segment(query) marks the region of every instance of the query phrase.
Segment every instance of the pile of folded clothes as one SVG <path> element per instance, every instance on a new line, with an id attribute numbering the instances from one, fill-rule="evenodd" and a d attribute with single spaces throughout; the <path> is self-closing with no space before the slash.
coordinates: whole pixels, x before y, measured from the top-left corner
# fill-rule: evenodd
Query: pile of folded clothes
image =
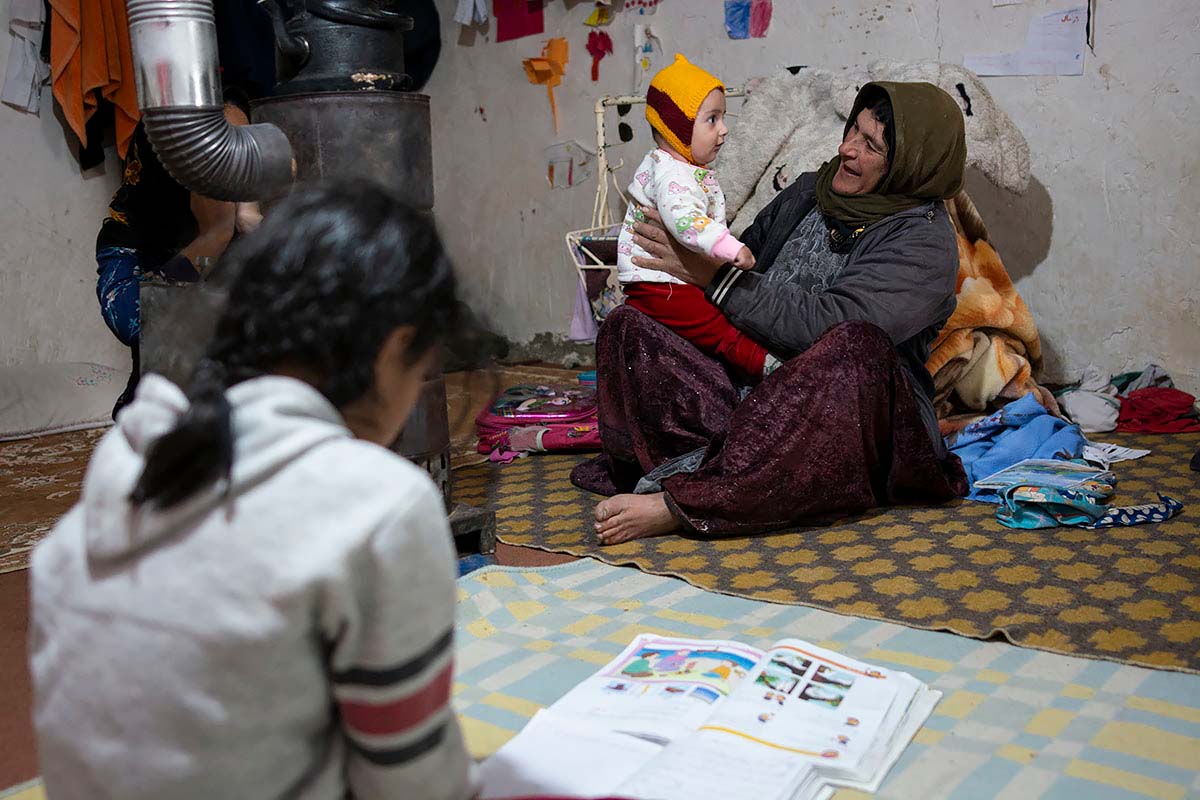
<path id="1" fill-rule="evenodd" d="M 1106 468 L 1109 459 L 1102 459 L 1103 469 L 1086 464 L 1089 449 L 1114 447 L 1088 442 L 1078 425 L 1054 416 L 1041 405 L 1033 392 L 988 416 L 946 437 L 947 448 L 961 459 L 971 486 L 970 499 L 997 503 L 996 519 L 1007 527 L 1028 529 L 1062 526 L 1101 528 L 1166 521 L 1180 512 L 1184 505 L 1171 497 L 1158 493 L 1158 503 L 1124 507 L 1108 505 L 1116 491 L 1117 477 Z M 1164 386 L 1134 390 L 1135 402 L 1119 404 L 1116 416 L 1124 417 L 1124 406 L 1130 406 L 1130 413 L 1141 413 L 1143 401 L 1136 400 L 1137 392 L 1156 392 L 1159 399 Z M 1159 424 L 1172 413 L 1179 419 L 1179 408 L 1155 409 L 1152 424 Z M 1140 457 L 1149 451 L 1129 451 L 1110 460 Z"/>
<path id="2" fill-rule="evenodd" d="M 1161 367 L 1152 364 L 1143 370 L 1110 376 L 1092 367 L 1087 370 L 1079 383 L 1058 393 L 1057 397 L 1063 412 L 1085 432 L 1172 433 L 1200 432 L 1200 418 L 1195 407 L 1195 397 L 1174 387 L 1172 379 Z"/>

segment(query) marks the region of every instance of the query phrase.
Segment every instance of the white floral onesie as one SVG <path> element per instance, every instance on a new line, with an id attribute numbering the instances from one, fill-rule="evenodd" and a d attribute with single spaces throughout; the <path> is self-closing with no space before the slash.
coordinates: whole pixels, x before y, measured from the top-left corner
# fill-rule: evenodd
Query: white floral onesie
<path id="1" fill-rule="evenodd" d="M 656 148 L 648 153 L 639 166 L 629 187 L 629 192 L 635 202 L 630 204 L 618 240 L 618 277 L 621 282 L 683 283 L 667 273 L 635 266 L 632 257 L 645 257 L 649 254 L 633 242 L 633 227 L 638 203 L 657 209 L 668 231 L 687 248 L 693 251 L 731 261 L 743 246 L 730 232 L 725 223 L 725 198 L 713 171 L 678 160 L 662 149 Z"/>

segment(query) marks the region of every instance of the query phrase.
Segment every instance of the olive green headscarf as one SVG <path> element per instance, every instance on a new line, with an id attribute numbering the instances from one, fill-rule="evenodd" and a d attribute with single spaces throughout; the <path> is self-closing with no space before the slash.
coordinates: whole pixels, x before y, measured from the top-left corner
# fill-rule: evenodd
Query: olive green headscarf
<path id="1" fill-rule="evenodd" d="M 958 103 L 943 90 L 929 83 L 872 82 L 864 86 L 858 94 L 844 131 L 848 133 L 874 87 L 888 94 L 893 109 L 895 141 L 890 170 L 873 193 L 862 195 L 844 195 L 832 190 L 832 180 L 840 165 L 840 155 L 822 165 L 817 174 L 816 193 L 818 204 L 823 214 L 851 229 L 866 227 L 888 216 L 936 200 L 943 200 L 954 196 L 962 186 L 966 153 L 964 122 Z"/>

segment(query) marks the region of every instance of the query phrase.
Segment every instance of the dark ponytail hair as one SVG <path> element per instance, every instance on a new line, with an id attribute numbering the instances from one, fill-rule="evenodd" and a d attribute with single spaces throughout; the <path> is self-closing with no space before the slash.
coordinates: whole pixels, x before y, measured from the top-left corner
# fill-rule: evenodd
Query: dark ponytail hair
<path id="1" fill-rule="evenodd" d="M 195 368 L 187 392 L 191 406 L 172 430 L 151 445 L 143 472 L 128 499 L 136 506 L 153 499 L 160 507 L 169 507 L 182 501 L 197 489 L 210 484 L 228 471 L 232 463 L 233 440 L 230 422 L 231 408 L 224 394 L 227 383 L 226 371 L 223 365 L 209 358 L 203 358 Z"/>
<path id="2" fill-rule="evenodd" d="M 186 391 L 191 405 L 172 430 L 151 444 L 143 471 L 129 498 L 134 505 L 151 502 L 162 508 L 171 507 L 231 473 L 233 455 L 232 412 L 224 391 L 234 384 L 267 373 L 284 364 L 306 368 L 319 377 L 318 390 L 338 409 L 365 395 L 373 387 L 375 362 L 388 335 L 401 325 L 413 328 L 405 360 L 415 364 L 456 327 L 459 316 L 456 278 L 432 221 L 379 185 L 363 181 L 339 181 L 296 192 L 272 208 L 259 229 L 233 246 L 221 264 L 222 273 L 233 276 L 227 302 L 205 355 L 196 368 Z"/>

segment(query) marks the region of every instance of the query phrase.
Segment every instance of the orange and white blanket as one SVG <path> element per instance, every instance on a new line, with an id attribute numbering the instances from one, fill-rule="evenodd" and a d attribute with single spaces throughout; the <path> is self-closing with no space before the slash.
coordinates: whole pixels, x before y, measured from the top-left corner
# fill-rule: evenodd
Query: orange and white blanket
<path id="1" fill-rule="evenodd" d="M 1052 394 L 1036 382 L 1035 375 L 1041 365 L 1041 346 L 1036 324 L 994 249 L 982 238 L 972 242 L 960 234 L 958 238 L 960 264 L 957 285 L 957 308 L 935 341 L 926 365 L 936 384 L 935 405 L 944 435 L 987 413 L 994 407 L 1033 392 L 1044 407 L 1055 415 L 1061 415 Z"/>

